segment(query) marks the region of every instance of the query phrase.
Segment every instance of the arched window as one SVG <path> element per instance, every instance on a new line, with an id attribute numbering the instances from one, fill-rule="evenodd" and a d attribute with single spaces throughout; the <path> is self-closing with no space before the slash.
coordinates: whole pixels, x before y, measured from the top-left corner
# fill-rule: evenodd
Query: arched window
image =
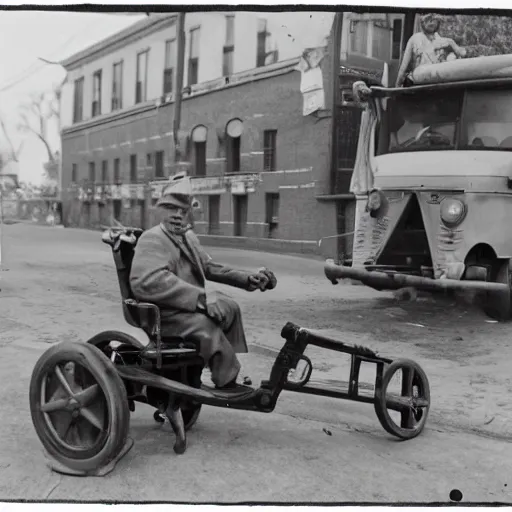
<path id="1" fill-rule="evenodd" d="M 226 126 L 226 134 L 227 138 L 226 143 L 226 162 L 227 166 L 226 173 L 236 173 L 240 172 L 240 146 L 241 136 L 243 132 L 243 123 L 241 119 L 236 118 L 229 121 Z"/>
<path id="2" fill-rule="evenodd" d="M 193 168 L 195 169 L 195 176 L 206 176 L 206 152 L 207 134 L 207 130 L 206 126 L 202 125 L 198 125 L 192 130 L 191 137 L 193 145 L 194 164 Z"/>

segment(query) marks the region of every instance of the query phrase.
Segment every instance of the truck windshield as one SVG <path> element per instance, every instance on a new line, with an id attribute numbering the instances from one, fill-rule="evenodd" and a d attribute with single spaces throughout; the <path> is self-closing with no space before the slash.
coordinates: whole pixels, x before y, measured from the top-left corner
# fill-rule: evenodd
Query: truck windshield
<path id="1" fill-rule="evenodd" d="M 407 95 L 384 100 L 387 104 L 383 114 L 378 137 L 378 154 L 418 151 L 461 150 L 512 150 L 512 89 L 466 90 L 459 89 Z"/>

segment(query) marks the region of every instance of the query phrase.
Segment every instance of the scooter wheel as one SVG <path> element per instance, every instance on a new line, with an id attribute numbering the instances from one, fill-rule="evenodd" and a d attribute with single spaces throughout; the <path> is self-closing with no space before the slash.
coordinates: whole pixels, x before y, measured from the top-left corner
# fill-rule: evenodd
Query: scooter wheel
<path id="1" fill-rule="evenodd" d="M 158 423 L 164 423 L 165 419 L 164 418 L 160 412 L 159 410 L 155 410 L 154 414 L 153 415 L 154 420 Z"/>
<path id="2" fill-rule="evenodd" d="M 383 428 L 389 433 L 401 439 L 406 440 L 414 438 L 421 433 L 425 425 L 430 407 L 430 391 L 428 379 L 424 371 L 416 362 L 406 359 L 401 359 L 392 362 L 385 370 L 381 383 L 376 385 L 374 407 L 379 420 Z M 393 393 L 388 390 L 391 380 L 398 370 L 402 371 L 401 393 Z M 400 418 L 398 425 L 391 416 L 390 411 L 395 411 Z"/>

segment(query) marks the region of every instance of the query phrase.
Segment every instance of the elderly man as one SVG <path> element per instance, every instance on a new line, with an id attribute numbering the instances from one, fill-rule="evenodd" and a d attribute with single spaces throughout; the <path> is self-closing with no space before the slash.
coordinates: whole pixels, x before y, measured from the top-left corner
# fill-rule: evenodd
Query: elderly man
<path id="1" fill-rule="evenodd" d="M 240 288 L 249 291 L 271 289 L 275 287 L 277 281 L 273 273 L 267 269 L 251 272 L 233 269 L 214 262 L 201 246 L 199 241 L 185 220 L 191 216 L 192 195 L 189 178 L 184 175 L 176 175 L 165 189 L 157 204 L 160 223 L 142 234 L 136 247 L 130 275 L 131 289 L 138 300 L 152 302 L 161 308 L 162 336 L 181 336 L 199 342 L 201 355 L 210 368 L 214 384 L 219 388 L 234 388 L 241 366 L 235 354 L 248 352 L 239 305 L 225 294 L 207 289 L 207 280 Z"/>

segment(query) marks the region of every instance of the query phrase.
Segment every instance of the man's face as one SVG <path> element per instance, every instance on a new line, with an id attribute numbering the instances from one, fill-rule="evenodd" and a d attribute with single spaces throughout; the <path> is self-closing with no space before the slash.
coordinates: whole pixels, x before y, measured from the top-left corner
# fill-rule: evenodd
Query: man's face
<path id="1" fill-rule="evenodd" d="M 431 34 L 435 33 L 438 29 L 438 25 L 439 25 L 438 21 L 434 18 L 432 18 L 425 22 L 424 25 L 425 32 Z"/>
<path id="2" fill-rule="evenodd" d="M 184 226 L 187 222 L 187 218 L 190 210 L 189 208 L 182 208 L 175 205 L 161 205 L 159 208 L 161 221 L 166 225 L 170 227 L 175 227 L 180 228 Z"/>

